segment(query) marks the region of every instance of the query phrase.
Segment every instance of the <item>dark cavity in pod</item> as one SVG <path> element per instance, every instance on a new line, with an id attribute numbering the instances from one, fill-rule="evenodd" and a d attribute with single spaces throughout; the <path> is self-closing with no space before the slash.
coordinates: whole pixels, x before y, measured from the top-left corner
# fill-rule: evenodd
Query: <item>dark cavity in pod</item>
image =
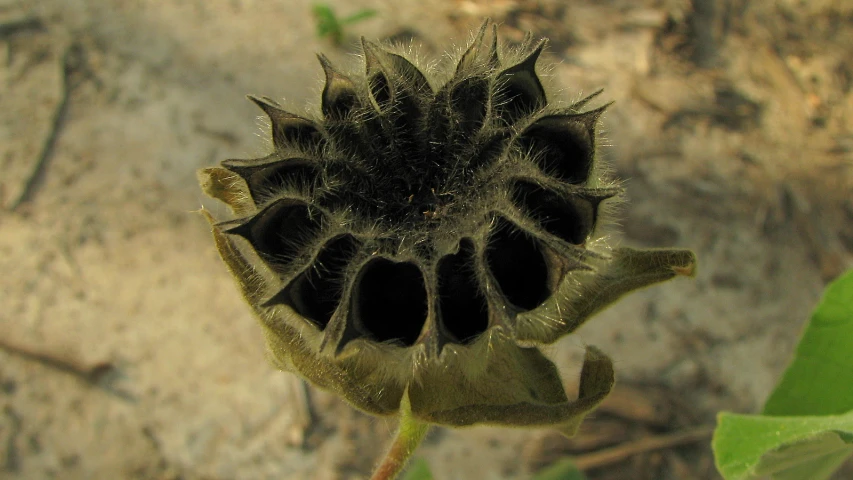
<path id="1" fill-rule="evenodd" d="M 357 330 L 378 342 L 386 342 L 390 341 L 407 346 L 413 346 L 420 334 L 428 315 L 427 296 L 423 274 L 418 266 L 410 262 L 397 262 L 384 258 L 377 258 L 368 262 L 361 268 L 353 289 L 351 314 Z"/>
<path id="2" fill-rule="evenodd" d="M 476 252 L 474 244 L 471 240 L 466 238 L 460 242 L 459 251 L 455 254 L 444 256 L 438 263 L 437 271 L 438 275 L 439 315 L 443 331 L 450 335 L 455 342 L 466 344 L 473 341 L 488 328 L 488 307 L 486 299 L 481 290 L 476 273 Z"/>
<path id="3" fill-rule="evenodd" d="M 536 308 L 552 294 L 548 286 L 549 270 L 539 241 L 513 224 L 502 216 L 497 216 L 489 240 L 485 258 L 490 272 L 507 301 L 522 311 L 528 311 Z"/>

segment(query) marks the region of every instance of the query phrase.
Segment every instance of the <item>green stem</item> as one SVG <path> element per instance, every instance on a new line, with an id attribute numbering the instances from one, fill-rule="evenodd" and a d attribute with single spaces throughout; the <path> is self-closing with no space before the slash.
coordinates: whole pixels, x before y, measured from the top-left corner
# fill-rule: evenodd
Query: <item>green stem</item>
<path id="1" fill-rule="evenodd" d="M 431 426 L 414 418 L 411 414 L 407 392 L 403 397 L 400 410 L 400 418 L 398 431 L 394 440 L 383 459 L 373 474 L 370 480 L 392 480 L 396 478 L 406 465 L 417 447 L 422 441 Z"/>

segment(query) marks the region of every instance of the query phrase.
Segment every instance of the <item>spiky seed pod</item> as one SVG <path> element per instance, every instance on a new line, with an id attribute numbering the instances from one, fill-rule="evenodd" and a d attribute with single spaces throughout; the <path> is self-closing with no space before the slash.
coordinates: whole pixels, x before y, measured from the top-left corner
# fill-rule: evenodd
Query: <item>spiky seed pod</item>
<path id="1" fill-rule="evenodd" d="M 537 349 L 573 331 L 589 317 L 628 291 L 693 271 L 694 255 L 684 250 L 596 250 L 597 228 L 620 187 L 605 177 L 596 156 L 596 126 L 605 107 L 585 109 L 596 93 L 568 107 L 553 107 L 535 69 L 545 43 L 526 42 L 519 50 L 500 49 L 495 29 L 484 24 L 449 75 L 426 74 L 400 52 L 363 41 L 364 72 L 347 76 L 319 55 L 325 78 L 320 117 L 309 118 L 287 112 L 269 98 L 250 97 L 269 117 L 274 150 L 266 158 L 227 161 L 199 172 L 204 192 L 230 205 L 237 219 L 212 224 L 216 246 L 263 326 L 276 364 L 338 394 L 360 409 L 378 415 L 396 414 L 406 392 L 415 418 L 446 425 L 485 423 L 521 426 L 553 426 L 571 435 L 583 417 L 608 394 L 614 380 L 611 361 L 591 346 L 582 369 L 580 399 L 568 400 L 556 366 Z"/>

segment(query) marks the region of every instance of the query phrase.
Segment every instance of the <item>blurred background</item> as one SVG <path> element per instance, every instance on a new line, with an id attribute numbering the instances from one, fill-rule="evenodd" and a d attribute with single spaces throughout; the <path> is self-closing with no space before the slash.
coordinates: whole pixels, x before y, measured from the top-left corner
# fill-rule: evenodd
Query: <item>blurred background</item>
<path id="1" fill-rule="evenodd" d="M 205 220 L 195 212 L 204 204 L 220 214 L 224 209 L 201 195 L 194 171 L 228 158 L 249 158 L 267 153 L 259 111 L 243 95 L 270 95 L 298 114 L 317 108 L 323 77 L 314 53 L 323 52 L 343 67 L 358 68 L 358 36 L 416 43 L 424 57 L 439 61 L 446 49 L 465 46 L 485 16 L 499 23 L 504 42 L 520 42 L 526 31 L 551 40 L 540 64 L 554 63 L 547 75 L 569 101 L 604 87 L 602 102 L 616 100 L 605 116 L 602 153 L 625 183 L 630 201 L 619 214 L 624 234 L 609 240 L 614 245 L 687 247 L 698 252 L 698 277 L 677 280 L 631 295 L 549 350 L 570 384 L 576 381 L 584 344 L 596 344 L 615 359 L 619 383 L 613 396 L 571 441 L 550 432 L 487 428 L 435 429 L 418 451 L 438 479 L 521 479 L 570 454 L 592 479 L 716 479 L 707 433 L 717 411 L 758 412 L 788 361 L 802 327 L 826 283 L 853 263 L 853 1 L 651 0 L 331 0 L 320 5 L 302 0 L 0 0 L 0 421 L 0 479 L 365 479 L 395 429 L 393 421 L 370 418 L 268 364 L 260 331 L 214 249 Z M 836 478 L 853 478 L 850 466 Z M 364 19 L 339 25 L 353 14 Z"/>

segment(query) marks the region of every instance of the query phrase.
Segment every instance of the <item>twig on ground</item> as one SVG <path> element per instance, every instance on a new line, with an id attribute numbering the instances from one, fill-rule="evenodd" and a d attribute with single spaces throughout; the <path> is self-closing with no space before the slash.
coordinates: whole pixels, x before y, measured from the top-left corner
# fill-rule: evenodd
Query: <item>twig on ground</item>
<path id="1" fill-rule="evenodd" d="M 627 385 L 617 385 L 599 407 L 598 412 L 607 413 L 625 419 L 648 425 L 661 426 L 668 424 L 672 416 L 671 405 L 665 396 L 659 391 L 647 388 L 640 388 Z"/>
<path id="2" fill-rule="evenodd" d="M 302 437 L 301 448 L 305 449 L 309 449 L 309 438 L 314 431 L 319 427 L 320 422 L 320 418 L 313 403 L 309 384 L 303 379 L 299 379 L 301 389 L 300 390 L 300 403 L 304 411 L 306 423 L 303 427 L 303 432 Z"/>
<path id="3" fill-rule="evenodd" d="M 49 129 L 43 141 L 41 150 L 19 196 L 9 204 L 8 210 L 14 211 L 24 203 L 30 200 L 36 188 L 41 181 L 56 144 L 57 139 L 67 113 L 69 97 L 72 89 L 71 74 L 78 66 L 81 60 L 82 48 L 78 43 L 72 43 L 65 51 L 62 56 L 61 66 L 62 70 L 62 84 L 59 101 L 56 106 Z"/>
<path id="4" fill-rule="evenodd" d="M 663 435 L 645 437 L 607 449 L 574 457 L 576 467 L 583 471 L 616 463 L 634 455 L 643 453 L 682 445 L 695 442 L 709 437 L 713 432 L 713 426 L 703 426 L 685 431 Z"/>
<path id="5" fill-rule="evenodd" d="M 18 446 L 18 438 L 22 431 L 22 417 L 13 408 L 11 404 L 4 405 L 2 413 L 7 419 L 4 426 L 6 443 L 5 448 L 5 458 L 0 465 L 3 465 L 3 469 L 10 473 L 19 473 L 21 464 L 21 458 Z"/>
<path id="6" fill-rule="evenodd" d="M 108 361 L 84 362 L 79 359 L 58 353 L 41 349 L 37 347 L 13 341 L 3 337 L 0 341 L 0 349 L 4 350 L 11 354 L 40 363 L 51 368 L 73 375 L 90 383 L 96 384 L 107 374 L 115 368 L 113 364 Z"/>
<path id="7" fill-rule="evenodd" d="M 0 38 L 10 37 L 25 31 L 36 30 L 44 30 L 44 25 L 40 18 L 33 16 L 22 16 L 24 17 L 17 18 L 0 23 Z"/>

